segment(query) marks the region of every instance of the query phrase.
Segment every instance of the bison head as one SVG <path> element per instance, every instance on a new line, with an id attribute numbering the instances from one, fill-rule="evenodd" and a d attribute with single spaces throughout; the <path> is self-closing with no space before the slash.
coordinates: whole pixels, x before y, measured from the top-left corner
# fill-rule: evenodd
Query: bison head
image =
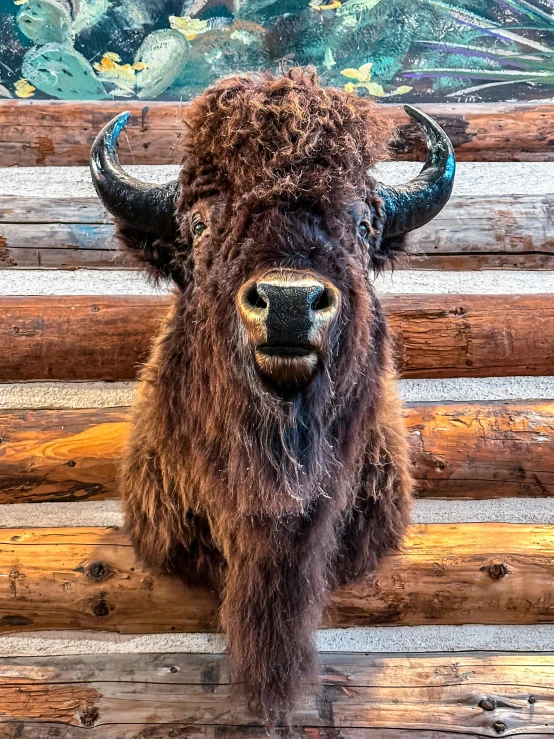
<path id="1" fill-rule="evenodd" d="M 228 450 L 221 449 L 223 441 L 214 437 L 204 446 L 228 459 L 234 455 L 233 438 L 251 439 L 260 468 L 272 470 L 273 482 L 303 499 L 322 487 L 313 476 L 329 474 L 328 459 L 342 456 L 336 446 L 331 455 L 328 434 L 339 409 L 355 403 L 372 405 L 368 388 L 383 366 L 384 322 L 369 277 L 403 249 L 405 234 L 431 220 L 449 200 L 456 166 L 451 144 L 439 126 L 425 114 L 406 105 L 406 110 L 427 136 L 428 157 L 419 176 L 396 189 L 377 182 L 370 172 L 377 161 L 386 157 L 393 126 L 378 105 L 353 93 L 322 87 L 312 73 L 296 68 L 283 76 L 259 75 L 228 78 L 215 85 L 185 108 L 184 160 L 178 180 L 160 187 L 134 179 L 122 170 L 116 154 L 116 142 L 130 115 L 125 113 L 112 120 L 97 137 L 92 150 L 91 166 L 94 184 L 105 206 L 118 219 L 119 235 L 155 276 L 173 280 L 178 289 L 178 307 L 170 342 L 176 343 L 166 385 L 179 384 L 179 373 L 185 377 L 188 413 L 199 405 L 197 423 L 207 425 L 210 414 L 218 435 L 228 437 Z M 257 467 L 242 460 L 236 485 L 245 484 L 245 470 Z"/>
<path id="2" fill-rule="evenodd" d="M 366 278 L 370 267 L 378 268 L 402 248 L 404 234 L 425 224 L 439 212 L 451 194 L 455 166 L 451 144 L 439 126 L 423 113 L 406 105 L 406 110 L 427 136 L 428 158 L 419 176 L 397 189 L 376 183 L 369 172 L 374 162 L 385 155 L 391 127 L 375 105 L 350 93 L 319 87 L 314 77 L 294 69 L 287 77 L 233 78 L 216 85 L 187 109 L 185 160 L 179 181 L 157 187 L 128 176 L 119 165 L 115 147 L 129 114 L 121 114 L 103 129 L 92 148 L 92 174 L 97 191 L 108 210 L 123 223 L 122 233 L 139 244 L 138 253 L 158 276 L 171 277 L 183 291 L 193 282 L 202 291 L 233 305 L 242 336 L 248 343 L 251 359 L 263 381 L 284 391 L 301 386 L 326 368 L 348 321 L 353 319 L 354 304 L 370 288 Z M 210 286 L 212 272 L 219 284 Z M 231 327 L 219 322 L 220 329 L 229 331 Z"/>

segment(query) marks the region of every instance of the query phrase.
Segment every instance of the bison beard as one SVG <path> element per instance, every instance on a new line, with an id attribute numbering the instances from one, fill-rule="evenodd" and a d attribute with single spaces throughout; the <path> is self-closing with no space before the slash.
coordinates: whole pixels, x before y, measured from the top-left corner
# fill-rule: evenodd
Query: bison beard
<path id="1" fill-rule="evenodd" d="M 186 583 L 209 584 L 221 597 L 220 621 L 226 633 L 233 675 L 260 704 L 269 724 L 289 715 L 305 684 L 315 680 L 316 656 L 313 638 L 331 587 L 360 577 L 374 568 L 382 555 L 398 546 L 409 519 L 411 480 L 402 418 L 385 318 L 367 275 L 405 247 L 402 232 L 417 226 L 413 213 L 395 214 L 394 209 L 405 196 L 396 192 L 390 203 L 367 172 L 385 154 L 392 127 L 372 103 L 341 91 L 321 88 L 312 73 L 294 69 L 286 76 L 231 77 L 211 88 L 188 107 L 185 157 L 179 181 L 165 192 L 155 187 L 151 212 L 144 212 L 148 189 L 116 170 L 112 185 L 102 149 L 93 148 L 93 174 L 100 196 L 119 220 L 119 239 L 156 278 L 171 278 L 177 286 L 172 307 L 143 370 L 135 412 L 135 424 L 121 468 L 120 484 L 125 506 L 127 526 L 139 556 L 150 566 L 175 571 Z M 256 361 L 251 330 L 239 314 L 241 289 L 270 270 L 283 281 L 301 273 L 334 287 L 340 307 L 313 357 L 314 374 L 294 381 L 265 374 Z M 177 191 L 176 218 L 154 233 L 153 225 Z M 419 203 L 421 183 L 412 180 L 408 196 Z M 438 207 L 423 203 L 432 218 Z M 357 223 L 367 223 L 362 237 Z"/>

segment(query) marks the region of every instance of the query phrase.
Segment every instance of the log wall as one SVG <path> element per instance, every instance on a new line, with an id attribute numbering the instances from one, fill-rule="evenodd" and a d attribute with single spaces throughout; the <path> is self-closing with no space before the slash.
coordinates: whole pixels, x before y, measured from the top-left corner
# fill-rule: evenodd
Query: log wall
<path id="1" fill-rule="evenodd" d="M 321 655 L 322 692 L 300 702 L 297 721 L 304 727 L 295 736 L 307 739 L 448 739 L 455 737 L 526 736 L 551 734 L 554 717 L 554 657 L 550 654 L 483 654 L 371 655 L 325 653 Z M 240 688 L 230 682 L 225 658 L 220 655 L 153 654 L 89 657 L 85 664 L 81 657 L 0 659 L 0 694 L 2 698 L 0 738 L 42 739 L 59 736 L 68 739 L 100 738 L 105 739 L 220 739 L 224 736 L 242 739 L 268 736 L 258 714 L 248 706 Z"/>
<path id="2" fill-rule="evenodd" d="M 550 215 L 554 207 L 554 195 L 526 195 L 515 194 L 492 196 L 454 196 L 442 212 L 428 224 L 411 235 L 410 242 L 415 258 L 399 260 L 398 268 L 459 270 L 506 269 L 552 269 L 554 264 L 554 229 Z M 112 221 L 96 197 L 50 198 L 40 197 L 0 196 L 0 269 L 72 269 L 77 268 L 132 269 L 136 266 L 125 253 L 117 250 Z M 494 189 L 494 174 L 491 172 L 491 189 Z"/>

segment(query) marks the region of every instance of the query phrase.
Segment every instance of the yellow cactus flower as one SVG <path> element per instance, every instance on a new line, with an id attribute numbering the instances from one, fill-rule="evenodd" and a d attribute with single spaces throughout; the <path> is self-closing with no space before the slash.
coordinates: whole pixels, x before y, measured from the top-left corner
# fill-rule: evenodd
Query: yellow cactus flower
<path id="1" fill-rule="evenodd" d="M 342 75 L 349 78 L 358 80 L 360 82 L 369 82 L 371 78 L 373 63 L 369 62 L 362 65 L 357 69 L 353 68 L 347 68 L 341 71 Z"/>
<path id="2" fill-rule="evenodd" d="M 133 65 L 133 69 L 136 71 L 142 71 L 148 68 L 148 64 L 144 62 L 139 61 Z"/>
<path id="3" fill-rule="evenodd" d="M 115 62 L 108 57 L 104 56 L 100 62 L 95 62 L 93 65 L 94 68 L 101 73 L 106 73 L 113 72 L 117 66 Z"/>
<path id="4" fill-rule="evenodd" d="M 105 53 L 100 62 L 93 63 L 93 67 L 100 73 L 102 81 L 112 82 L 123 87 L 133 86 L 135 81 L 135 68 L 129 64 L 119 64 L 114 58 L 115 55 L 120 60 L 119 56 L 111 52 Z"/>
<path id="5" fill-rule="evenodd" d="M 343 70 L 342 69 L 341 73 L 343 76 L 354 79 L 358 80 L 358 70 L 353 68 L 347 68 Z"/>
<path id="6" fill-rule="evenodd" d="M 381 85 L 371 81 L 373 63 L 369 62 L 362 65 L 357 69 L 351 68 L 347 68 L 341 71 L 342 75 L 348 78 L 356 80 L 356 83 L 349 82 L 344 85 L 344 90 L 349 93 L 355 92 L 359 88 L 364 89 L 371 95 L 375 97 L 388 97 L 394 95 L 402 95 L 412 90 L 411 86 L 401 86 L 387 93 Z"/>
<path id="7" fill-rule="evenodd" d="M 14 83 L 14 87 L 16 96 L 20 98 L 27 98 L 32 97 L 37 87 L 32 86 L 26 79 L 23 78 L 18 80 Z"/>
<path id="8" fill-rule="evenodd" d="M 14 4 L 20 6 L 18 5 L 23 5 L 30 1 L 28 0 L 14 0 Z"/>
<path id="9" fill-rule="evenodd" d="M 116 62 L 121 62 L 121 58 L 117 53 L 113 52 L 105 52 L 103 56 L 104 59 L 107 59 Z"/>
<path id="10" fill-rule="evenodd" d="M 171 29 L 178 31 L 184 35 L 189 41 L 194 39 L 198 34 L 203 33 L 208 29 L 209 25 L 207 21 L 192 18 L 188 16 L 181 17 L 177 16 L 169 16 L 169 22 Z"/>
<path id="11" fill-rule="evenodd" d="M 393 91 L 392 90 L 391 94 L 398 95 L 402 95 L 407 93 L 409 92 L 414 88 L 411 86 L 406 86 L 400 86 Z"/>
<path id="12" fill-rule="evenodd" d="M 313 10 L 320 11 L 337 10 L 343 5 L 339 0 L 332 0 L 332 2 L 325 4 L 319 4 L 317 0 L 310 0 L 309 5 Z"/>

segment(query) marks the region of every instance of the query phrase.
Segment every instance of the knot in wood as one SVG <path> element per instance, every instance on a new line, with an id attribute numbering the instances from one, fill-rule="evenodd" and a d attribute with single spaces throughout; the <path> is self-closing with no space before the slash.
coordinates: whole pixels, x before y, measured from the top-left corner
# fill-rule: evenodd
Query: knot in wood
<path id="1" fill-rule="evenodd" d="M 481 700 L 479 704 L 482 709 L 486 711 L 491 711 L 495 710 L 497 706 L 497 702 L 494 698 L 486 697 Z"/>
<path id="2" fill-rule="evenodd" d="M 98 582 L 102 581 L 106 579 L 111 575 L 111 571 L 109 566 L 99 561 L 90 564 L 87 573 L 88 577 L 93 580 Z"/>
<path id="3" fill-rule="evenodd" d="M 99 711 L 94 705 L 85 709 L 80 716 L 80 721 L 83 726 L 89 727 L 93 727 L 99 716 Z"/>
<path id="4" fill-rule="evenodd" d="M 102 618 L 108 616 L 110 612 L 109 608 L 105 600 L 105 593 L 101 593 L 99 598 L 97 602 L 93 605 L 92 610 L 93 614 L 97 617 Z"/>
<path id="5" fill-rule="evenodd" d="M 503 562 L 499 563 L 494 563 L 488 566 L 488 572 L 491 578 L 495 580 L 499 580 L 506 576 L 509 572 L 509 569 L 506 563 Z"/>
<path id="6" fill-rule="evenodd" d="M 501 721 L 495 721 L 493 725 L 493 729 L 499 734 L 504 732 L 507 728 L 506 724 Z"/>

